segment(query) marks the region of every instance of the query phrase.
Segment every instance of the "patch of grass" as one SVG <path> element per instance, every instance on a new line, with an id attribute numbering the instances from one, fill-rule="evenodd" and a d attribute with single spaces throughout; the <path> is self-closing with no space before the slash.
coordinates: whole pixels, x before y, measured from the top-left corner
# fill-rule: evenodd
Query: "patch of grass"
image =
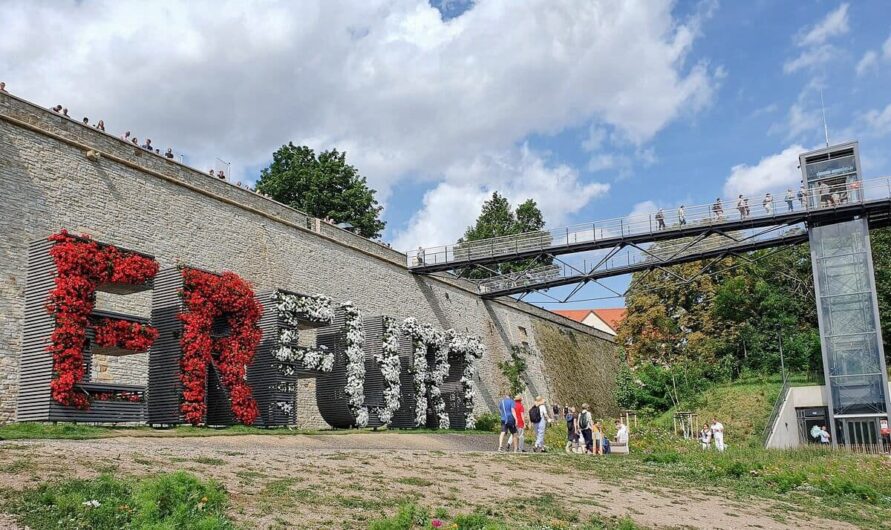
<path id="1" fill-rule="evenodd" d="M 218 465 L 222 465 L 226 463 L 225 460 L 219 458 L 202 456 L 192 459 L 192 461 L 200 464 L 217 466 Z"/>
<path id="2" fill-rule="evenodd" d="M 397 479 L 396 478 L 396 482 L 403 484 L 412 486 L 425 487 L 430 486 L 434 484 L 434 482 L 430 480 L 418 477 L 402 477 Z"/>
<path id="3" fill-rule="evenodd" d="M 14 474 L 21 473 L 27 471 L 33 471 L 37 469 L 37 464 L 28 459 L 24 459 L 20 458 L 13 461 L 0 467 L 0 472 Z"/>
<path id="4" fill-rule="evenodd" d="M 135 479 L 131 478 L 121 479 L 106 475 L 86 480 L 80 479 L 44 484 L 39 487 L 10 495 L 4 503 L 3 509 L 16 515 L 20 522 L 35 530 L 52 529 L 77 529 L 114 530 L 126 528 L 155 528 L 159 529 L 198 528 L 209 530 L 235 528 L 225 515 L 228 500 L 226 492 L 215 482 L 202 480 L 183 472 L 177 472 Z"/>

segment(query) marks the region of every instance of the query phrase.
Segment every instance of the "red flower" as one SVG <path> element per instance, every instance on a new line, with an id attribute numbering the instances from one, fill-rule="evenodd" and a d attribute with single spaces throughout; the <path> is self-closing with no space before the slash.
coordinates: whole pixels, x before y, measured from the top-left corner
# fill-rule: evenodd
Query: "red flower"
<path id="1" fill-rule="evenodd" d="M 185 267 L 183 271 L 184 288 L 182 292 L 184 311 L 180 316 L 183 323 L 181 370 L 180 378 L 183 385 L 183 402 L 180 409 L 188 423 L 198 424 L 203 421 L 206 413 L 205 390 L 208 364 L 213 362 L 220 373 L 222 382 L 228 391 L 233 414 L 244 424 L 251 425 L 258 415 L 258 409 L 250 388 L 245 381 L 247 366 L 251 364 L 256 350 L 263 335 L 258 325 L 263 307 L 255 300 L 253 291 L 248 283 L 234 273 L 226 272 L 219 276 Z M 214 318 L 223 316 L 230 329 L 229 336 L 215 339 L 211 337 Z"/>
<path id="2" fill-rule="evenodd" d="M 89 396 L 75 387 L 85 376 L 83 356 L 89 317 L 95 307 L 95 291 L 100 284 L 109 282 L 134 284 L 143 283 L 154 277 L 158 270 L 157 262 L 149 258 L 121 251 L 114 246 L 101 246 L 87 237 L 77 238 L 63 230 L 49 238 L 54 244 L 50 250 L 56 269 L 55 287 L 50 293 L 47 310 L 54 314 L 56 324 L 47 350 L 53 354 L 53 379 L 50 384 L 52 398 L 60 404 L 85 409 L 89 408 Z M 128 345 L 139 351 L 146 351 L 157 336 L 157 331 L 150 327 L 120 321 L 104 319 L 97 330 L 97 341 L 105 345 Z"/>

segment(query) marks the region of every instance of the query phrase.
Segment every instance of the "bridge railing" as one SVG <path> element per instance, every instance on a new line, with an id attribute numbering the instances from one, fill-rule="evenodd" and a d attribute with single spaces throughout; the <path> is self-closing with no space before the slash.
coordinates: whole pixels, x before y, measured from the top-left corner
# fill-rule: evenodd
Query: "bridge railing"
<path id="1" fill-rule="evenodd" d="M 576 279 L 591 276 L 599 278 L 623 274 L 646 267 L 681 261 L 689 257 L 746 247 L 765 241 L 781 241 L 801 236 L 805 228 L 800 224 L 735 230 L 727 235 L 713 234 L 697 241 L 694 236 L 627 247 L 616 253 L 607 248 L 585 252 L 575 258 L 575 264 L 566 263 L 546 265 L 520 272 L 508 273 L 479 281 L 478 285 L 481 295 L 510 289 L 539 286 L 552 281 L 571 278 Z"/>
<path id="2" fill-rule="evenodd" d="M 717 225 L 722 223 L 771 218 L 795 212 L 829 209 L 853 203 L 891 198 L 891 177 L 881 177 L 832 187 L 792 190 L 790 203 L 787 189 L 764 195 L 757 199 L 742 197 L 718 199 L 713 203 L 685 206 L 673 209 L 665 209 L 553 229 L 442 246 L 423 248 L 407 252 L 407 265 L 413 268 L 427 265 L 456 264 L 537 251 L 550 251 L 585 243 L 679 230 L 702 224 Z"/>

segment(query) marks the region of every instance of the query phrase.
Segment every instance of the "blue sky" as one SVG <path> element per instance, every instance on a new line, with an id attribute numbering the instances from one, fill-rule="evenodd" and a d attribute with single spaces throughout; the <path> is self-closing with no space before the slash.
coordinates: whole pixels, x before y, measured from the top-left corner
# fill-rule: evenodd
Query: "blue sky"
<path id="1" fill-rule="evenodd" d="M 107 0 L 8 0 L 0 12 L 0 73 L 10 91 L 46 107 L 62 103 L 77 118 L 103 119 L 112 134 L 129 130 L 163 149 L 170 146 L 196 168 L 213 168 L 217 157 L 232 162 L 231 179 L 252 183 L 277 147 L 290 141 L 319 149 L 340 148 L 378 191 L 388 226 L 383 238 L 401 249 L 454 242 L 475 218 L 483 201 L 497 189 L 515 203 L 534 197 L 552 226 L 616 217 L 655 208 L 710 202 L 718 194 L 757 193 L 797 183 L 796 154 L 823 143 L 819 93 L 822 88 L 832 142 L 858 138 L 866 176 L 891 175 L 891 5 L 886 0 L 787 2 L 750 1 L 502 0 L 326 0 L 245 2 L 236 0 L 135 3 Z M 610 294 L 591 286 L 579 295 L 583 299 Z M 621 305 L 621 299 L 572 305 Z M 626 277 L 608 283 L 623 289 Z"/>

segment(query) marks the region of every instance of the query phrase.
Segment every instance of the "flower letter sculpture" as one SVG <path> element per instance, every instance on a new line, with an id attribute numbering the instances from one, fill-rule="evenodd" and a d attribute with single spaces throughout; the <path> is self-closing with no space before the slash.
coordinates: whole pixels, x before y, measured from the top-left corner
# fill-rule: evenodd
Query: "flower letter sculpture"
<path id="1" fill-rule="evenodd" d="M 85 236 L 78 238 L 64 230 L 48 238 L 55 243 L 49 250 L 56 267 L 55 287 L 50 293 L 47 309 L 55 316 L 55 326 L 48 349 L 53 355 L 53 378 L 50 384 L 52 398 L 59 404 L 85 409 L 89 408 L 90 396 L 76 388 L 85 376 L 83 353 L 90 316 L 95 306 L 97 287 L 107 283 L 136 285 L 145 283 L 156 276 L 159 266 L 154 259 L 120 250 L 113 246 L 102 246 Z M 96 329 L 96 343 L 105 346 L 114 346 L 135 351 L 146 351 L 158 335 L 156 328 L 116 319 L 107 318 L 102 320 Z"/>
<path id="2" fill-rule="evenodd" d="M 262 305 L 255 300 L 253 291 L 247 282 L 234 273 L 228 272 L 218 275 L 184 267 L 183 272 L 183 298 L 184 310 L 180 317 L 183 323 L 181 370 L 180 378 L 183 386 L 183 403 L 179 407 L 187 422 L 197 425 L 203 421 L 206 413 L 205 392 L 208 364 L 213 362 L 219 371 L 222 382 L 229 394 L 231 409 L 236 418 L 246 425 L 252 424 L 258 415 L 258 408 L 249 386 L 245 380 L 247 366 L 251 364 L 263 334 L 258 325 L 262 311 Z M 215 317 L 225 317 L 230 331 L 229 336 L 216 338 L 211 335 Z"/>
<path id="3" fill-rule="evenodd" d="M 334 361 L 334 353 L 329 351 L 323 346 L 316 348 L 301 347 L 297 345 L 299 334 L 299 327 L 302 322 L 308 322 L 331 325 L 334 319 L 334 314 L 331 305 L 331 299 L 323 295 L 309 296 L 293 294 L 282 291 L 276 291 L 273 296 L 274 302 L 280 318 L 289 327 L 280 329 L 279 334 L 279 343 L 272 355 L 281 363 L 278 367 L 279 371 L 285 375 L 293 375 L 294 369 L 293 364 L 299 363 L 301 368 L 308 370 L 314 370 L 325 373 L 332 372 Z"/>
<path id="4" fill-rule="evenodd" d="M 421 324 L 414 318 L 408 318 L 403 322 L 402 330 L 411 337 L 413 345 L 412 361 L 410 365 L 416 398 L 415 421 L 415 426 L 419 427 L 426 424 L 428 401 L 438 419 L 438 428 L 449 429 L 449 419 L 445 409 L 445 403 L 442 397 L 440 387 L 448 373 L 449 368 L 448 359 L 448 352 L 443 333 L 435 329 L 429 324 Z M 434 355 L 434 363 L 432 367 L 428 366 L 427 353 L 432 350 Z"/>
<path id="5" fill-rule="evenodd" d="M 487 350 L 478 337 L 462 335 L 451 329 L 446 332 L 446 340 L 450 356 L 459 360 L 464 363 L 461 381 L 463 392 L 465 422 L 466 430 L 475 428 L 474 408 L 475 390 L 473 380 L 476 370 L 476 360 L 481 358 Z"/>
<path id="6" fill-rule="evenodd" d="M 394 414 L 401 406 L 401 385 L 400 376 L 401 368 L 399 354 L 399 340 L 400 330 L 394 319 L 389 317 L 383 317 L 382 347 L 380 353 L 375 353 L 374 358 L 381 370 L 384 381 L 383 393 L 385 406 L 376 410 L 379 419 L 384 425 L 388 425 L 392 420 Z"/>
<path id="7" fill-rule="evenodd" d="M 355 419 L 355 425 L 360 428 L 368 425 L 368 409 L 364 406 L 365 397 L 364 393 L 365 373 L 365 336 L 362 325 L 361 313 L 352 302 L 348 301 L 341 304 L 340 308 L 345 311 L 346 343 L 346 383 L 344 391 L 348 399 L 349 406 Z"/>

